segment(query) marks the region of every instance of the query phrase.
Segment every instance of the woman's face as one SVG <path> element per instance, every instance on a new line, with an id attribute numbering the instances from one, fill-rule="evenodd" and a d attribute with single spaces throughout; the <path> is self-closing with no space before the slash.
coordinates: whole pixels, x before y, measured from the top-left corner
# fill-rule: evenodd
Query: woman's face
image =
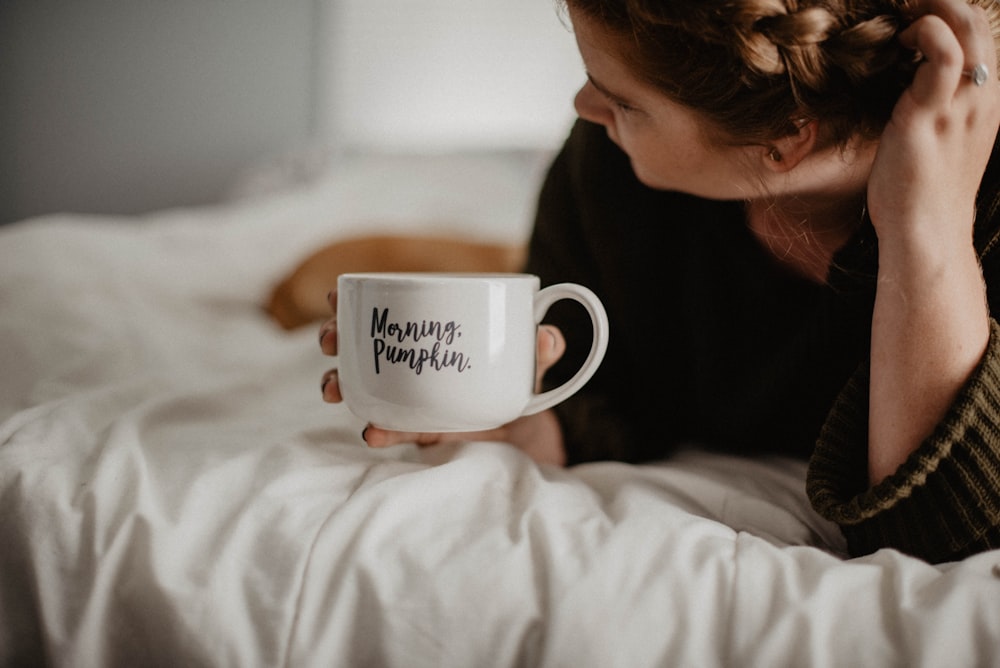
<path id="1" fill-rule="evenodd" d="M 694 111 L 675 102 L 649 85 L 636 79 L 616 52 L 616 41 L 613 35 L 595 20 L 571 8 L 570 13 L 578 45 L 589 79 L 575 98 L 575 108 L 582 118 L 604 126 L 610 139 L 626 153 L 639 180 L 651 188 L 680 191 L 711 199 L 740 199 L 753 197 L 761 188 L 750 179 L 752 160 L 760 150 L 708 141 L 705 121 Z"/>

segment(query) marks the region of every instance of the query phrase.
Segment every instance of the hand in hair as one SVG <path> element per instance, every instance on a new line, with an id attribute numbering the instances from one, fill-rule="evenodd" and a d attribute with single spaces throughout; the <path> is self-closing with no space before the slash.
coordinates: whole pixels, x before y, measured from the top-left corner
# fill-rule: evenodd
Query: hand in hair
<path id="1" fill-rule="evenodd" d="M 957 0 L 922 0 L 914 5 L 920 16 L 898 36 L 903 44 L 919 52 L 923 58 L 911 85 L 904 91 L 883 134 L 869 184 L 869 210 L 881 236 L 910 231 L 911 226 L 923 223 L 940 229 L 942 221 L 961 215 L 950 230 L 965 240 L 971 228 L 974 199 L 1000 124 L 1000 89 L 995 78 L 997 53 L 986 12 L 980 7 Z M 986 86 L 975 86 L 964 73 L 978 63 L 985 63 L 992 74 Z"/>

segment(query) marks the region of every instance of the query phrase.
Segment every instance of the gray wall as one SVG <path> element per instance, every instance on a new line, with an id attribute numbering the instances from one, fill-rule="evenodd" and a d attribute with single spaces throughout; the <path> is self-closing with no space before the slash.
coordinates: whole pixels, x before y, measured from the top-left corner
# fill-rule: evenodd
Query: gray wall
<path id="1" fill-rule="evenodd" d="M 0 223 L 49 212 L 136 213 L 166 206 L 194 205 L 218 200 L 239 172 L 257 159 L 307 144 L 317 127 L 317 40 L 323 12 L 322 0 L 0 0 Z"/>
<path id="2" fill-rule="evenodd" d="M 134 214 L 161 208 L 218 202 L 246 169 L 308 147 L 322 158 L 343 151 L 442 151 L 472 149 L 557 147 L 573 119 L 572 98 L 584 75 L 572 35 L 553 0 L 0 0 L 0 223 L 52 212 Z"/>

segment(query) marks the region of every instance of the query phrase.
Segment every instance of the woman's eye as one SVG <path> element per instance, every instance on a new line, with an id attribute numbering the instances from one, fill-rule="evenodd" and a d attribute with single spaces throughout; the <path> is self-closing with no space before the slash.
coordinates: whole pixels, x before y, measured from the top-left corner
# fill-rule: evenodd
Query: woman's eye
<path id="1" fill-rule="evenodd" d="M 624 115 L 631 115 L 640 113 L 640 109 L 626 102 L 616 98 L 609 98 L 609 102 L 620 112 Z"/>

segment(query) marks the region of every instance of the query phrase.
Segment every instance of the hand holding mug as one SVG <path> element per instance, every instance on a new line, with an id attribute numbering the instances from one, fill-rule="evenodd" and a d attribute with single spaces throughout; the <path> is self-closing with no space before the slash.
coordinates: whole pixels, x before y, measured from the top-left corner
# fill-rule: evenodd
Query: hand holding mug
<path id="1" fill-rule="evenodd" d="M 365 432 L 366 441 L 374 446 L 410 441 L 424 444 L 440 441 L 446 432 L 453 439 L 471 437 L 524 442 L 514 444 L 527 450 L 555 440 L 562 449 L 558 425 L 547 409 L 578 391 L 598 368 L 607 346 L 608 325 L 602 304 L 592 292 L 580 285 L 560 284 L 540 290 L 538 277 L 521 274 L 481 275 L 425 274 L 359 274 L 342 276 L 330 301 L 338 316 L 323 325 L 319 337 L 325 354 L 338 354 L 338 368 L 324 375 L 324 399 L 331 402 L 345 401 L 353 412 L 372 424 Z M 562 354 L 566 346 L 558 329 L 537 326 L 552 303 L 567 298 L 581 303 L 591 316 L 594 334 L 589 359 L 566 384 L 540 394 L 533 392 L 539 378 Z"/>

